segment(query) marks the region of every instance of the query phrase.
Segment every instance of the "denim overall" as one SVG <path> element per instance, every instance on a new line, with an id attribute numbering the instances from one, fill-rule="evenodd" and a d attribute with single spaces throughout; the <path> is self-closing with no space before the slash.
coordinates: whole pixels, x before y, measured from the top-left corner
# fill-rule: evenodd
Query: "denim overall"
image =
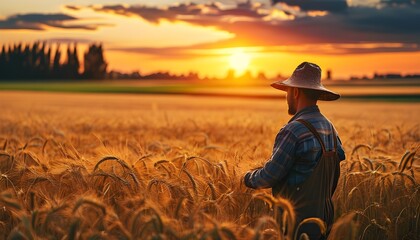
<path id="1" fill-rule="evenodd" d="M 285 198 L 292 202 L 296 215 L 296 228 L 299 223 L 306 218 L 319 218 L 325 222 L 327 226 L 327 235 L 328 235 L 334 220 L 334 209 L 332 201 L 332 197 L 337 185 L 340 173 L 340 160 L 337 153 L 337 138 L 334 130 L 333 129 L 334 149 L 331 151 L 327 151 L 324 143 L 315 128 L 308 122 L 302 119 L 296 119 L 301 123 L 305 125 L 315 136 L 319 142 L 322 148 L 322 154 L 313 172 L 303 183 L 295 185 L 288 185 L 286 181 L 281 182 L 279 185 L 273 188 L 273 195 Z M 306 233 L 311 239 L 326 239 L 326 236 L 322 236 L 318 226 L 312 222 L 301 226 L 297 235 L 299 239 L 300 233 Z"/>

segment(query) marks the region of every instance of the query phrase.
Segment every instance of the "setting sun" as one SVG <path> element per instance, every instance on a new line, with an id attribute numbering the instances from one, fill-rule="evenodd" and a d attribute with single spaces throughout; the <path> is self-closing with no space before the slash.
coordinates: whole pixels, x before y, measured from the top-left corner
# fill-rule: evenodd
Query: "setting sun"
<path id="1" fill-rule="evenodd" d="M 248 67 L 251 60 L 251 58 L 249 54 L 243 52 L 242 48 L 241 50 L 234 51 L 232 54 L 229 58 L 229 63 L 231 68 L 235 70 L 237 74 L 242 74 Z"/>

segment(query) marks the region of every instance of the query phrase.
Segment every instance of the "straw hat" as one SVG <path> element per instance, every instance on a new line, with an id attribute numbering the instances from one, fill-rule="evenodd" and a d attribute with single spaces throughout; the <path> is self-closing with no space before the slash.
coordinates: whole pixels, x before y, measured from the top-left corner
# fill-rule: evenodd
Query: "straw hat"
<path id="1" fill-rule="evenodd" d="M 291 77 L 283 81 L 278 81 L 271 84 L 271 86 L 277 89 L 285 91 L 290 87 L 302 88 L 309 89 L 317 90 L 321 92 L 321 93 L 318 99 L 320 100 L 329 101 L 337 100 L 340 96 L 340 95 L 324 87 L 321 82 L 321 69 L 317 64 L 307 62 L 303 62 L 296 68 Z"/>

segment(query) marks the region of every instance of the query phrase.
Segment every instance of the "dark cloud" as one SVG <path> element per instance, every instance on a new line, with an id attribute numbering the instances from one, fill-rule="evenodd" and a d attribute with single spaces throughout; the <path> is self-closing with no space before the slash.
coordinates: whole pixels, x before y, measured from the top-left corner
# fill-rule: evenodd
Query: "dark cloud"
<path id="1" fill-rule="evenodd" d="M 385 37 L 385 41 L 391 37 L 394 41 L 398 39 L 402 42 L 420 42 L 420 31 L 419 24 L 420 8 L 415 8 L 406 6 L 404 7 L 387 7 L 379 9 L 365 8 L 352 8 L 352 10 L 347 17 L 342 20 L 349 29 L 350 30 L 375 34 L 380 34 Z"/>
<path id="2" fill-rule="evenodd" d="M 67 29 L 75 29 L 96 30 L 98 26 L 102 26 L 102 24 L 72 24 L 72 22 L 79 19 L 68 15 L 58 13 L 60 14 L 22 14 L 14 15 L 9 17 L 4 20 L 0 20 L 0 29 L 20 29 L 41 30 L 45 30 L 46 26 L 51 27 Z"/>
<path id="3" fill-rule="evenodd" d="M 195 53 L 192 51 L 193 46 L 188 46 L 186 47 L 160 47 L 156 48 L 150 47 L 141 47 L 119 48 L 109 48 L 106 50 L 113 51 L 117 51 L 135 53 L 150 55 L 153 59 L 154 56 L 158 58 L 165 57 L 165 59 L 184 59 L 199 58 L 209 56 L 214 56 L 214 55 L 202 53 Z"/>
<path id="4" fill-rule="evenodd" d="M 324 15 L 314 17 L 313 11 L 293 10 L 299 12 L 288 12 L 278 5 L 273 8 L 267 8 L 259 4 L 246 2 L 231 8 L 225 8 L 221 5 L 214 3 L 200 4 L 188 3 L 164 8 L 140 6 L 127 6 L 118 5 L 93 8 L 97 11 L 106 11 L 114 14 L 134 16 L 140 17 L 150 22 L 157 24 L 162 20 L 173 21 L 181 21 L 200 26 L 209 26 L 235 34 L 234 38 L 218 42 L 195 46 L 199 48 L 216 48 L 246 46 L 292 46 L 318 44 L 331 44 L 336 48 L 336 52 L 325 49 L 316 50 L 304 49 L 308 52 L 324 52 L 328 54 L 403 51 L 419 51 L 420 41 L 420 29 L 417 24 L 420 13 L 420 8 L 404 5 L 393 6 L 389 5 L 380 8 L 366 7 L 349 7 L 343 12 L 337 10 L 329 13 L 322 12 Z M 359 44 L 362 43 L 374 43 L 376 44 L 360 47 L 345 47 L 339 44 Z M 179 49 L 166 49 L 167 55 L 176 56 Z M 131 49 L 140 52 L 153 54 L 155 49 Z M 376 43 L 398 43 L 395 45 L 381 45 Z M 187 54 L 183 53 L 194 58 L 195 54 Z M 298 47 L 293 49 L 302 49 Z"/>
<path id="5" fill-rule="evenodd" d="M 71 44 L 72 43 L 90 43 L 94 42 L 93 40 L 82 38 L 50 38 L 48 39 L 43 39 L 38 41 L 42 42 L 57 43 Z"/>
<path id="6" fill-rule="evenodd" d="M 112 6 L 95 7 L 93 8 L 97 11 L 112 13 L 129 16 L 131 15 L 135 15 L 140 16 L 144 19 L 150 22 L 154 23 L 158 23 L 160 19 L 165 19 L 170 21 L 174 21 L 176 16 L 172 11 L 157 8 L 153 7 L 141 6 L 142 7 L 135 6 L 128 8 L 127 8 L 122 5 L 110 5 Z"/>
<path id="7" fill-rule="evenodd" d="M 417 4 L 416 0 L 382 0 L 379 2 L 391 5 L 415 5 Z"/>
<path id="8" fill-rule="evenodd" d="M 337 12 L 341 12 L 346 10 L 348 6 L 346 0 L 272 0 L 273 5 L 274 4 L 279 3 L 284 3 L 291 6 L 297 6 L 301 9 L 305 11 L 315 10 L 322 11 Z"/>
<path id="9" fill-rule="evenodd" d="M 251 45 L 245 51 L 251 54 L 254 50 L 257 53 L 276 53 L 274 52 L 282 53 L 286 52 L 310 54 L 336 55 L 343 54 L 360 54 L 394 52 L 409 52 L 420 51 L 419 45 L 417 44 L 398 43 L 380 44 L 368 44 L 370 43 L 362 44 L 343 44 L 337 43 L 335 44 L 299 44 L 280 46 L 269 46 L 261 48 L 260 47 L 253 49 Z M 149 47 L 127 48 L 110 48 L 109 51 L 118 51 L 134 53 L 145 54 L 157 59 L 164 57 L 167 59 L 190 59 L 206 57 L 219 57 L 225 54 L 221 53 L 212 53 L 205 50 L 213 49 L 213 48 L 236 47 L 238 46 L 233 44 L 229 45 L 224 41 L 211 44 L 200 44 L 192 46 L 153 48 Z M 225 55 L 229 55 L 228 51 Z"/>
<path id="10" fill-rule="evenodd" d="M 286 52 L 293 53 L 318 54 L 330 55 L 345 54 L 359 54 L 394 52 L 415 52 L 420 51 L 420 44 L 402 43 L 358 43 L 354 44 L 350 43 L 335 43 L 333 44 L 300 44 L 276 46 L 275 45 L 262 47 L 249 46 L 243 50 L 249 53 L 282 53 Z M 107 50 L 144 54 L 151 56 L 151 58 L 161 59 L 163 57 L 166 59 L 188 59 L 208 57 L 219 57 L 225 55 L 230 55 L 229 51 L 223 52 L 210 52 L 205 50 L 217 48 L 216 49 L 233 47 L 237 47 L 239 45 L 232 44 L 228 44 L 224 41 L 222 42 L 207 44 L 198 44 L 193 46 L 171 47 L 154 48 L 150 47 L 111 48 Z"/>
<path id="11" fill-rule="evenodd" d="M 187 19 L 192 19 L 198 17 L 204 17 L 211 18 L 215 21 L 219 21 L 222 16 L 238 17 L 259 19 L 267 15 L 257 12 L 261 4 L 254 4 L 247 2 L 245 3 L 241 3 L 235 8 L 225 9 L 221 8 L 221 5 L 216 3 L 199 4 L 193 3 L 184 3 L 163 8 L 144 6 L 134 6 L 126 7 L 123 5 L 113 5 L 98 7 L 90 7 L 97 11 L 106 12 L 122 15 L 131 16 L 133 15 L 138 16 L 152 23 L 157 23 L 161 20 L 175 21 L 179 20 L 188 21 Z M 71 6 L 66 6 L 69 8 L 74 8 Z"/>
<path id="12" fill-rule="evenodd" d="M 71 10 L 76 10 L 76 11 L 81 9 L 81 7 L 77 6 L 65 5 L 65 7 Z"/>

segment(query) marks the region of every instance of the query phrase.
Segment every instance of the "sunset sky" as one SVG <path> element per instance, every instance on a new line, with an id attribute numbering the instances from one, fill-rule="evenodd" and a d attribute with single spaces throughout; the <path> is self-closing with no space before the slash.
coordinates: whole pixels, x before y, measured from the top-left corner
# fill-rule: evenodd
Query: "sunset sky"
<path id="1" fill-rule="evenodd" d="M 89 43 L 102 42 L 105 49 L 105 57 L 109 64 L 108 70 L 131 71 L 139 71 L 143 74 L 159 71 L 169 71 L 175 73 L 197 72 L 202 76 L 224 77 L 229 69 L 235 69 L 239 74 L 249 68 L 254 74 L 263 70 L 269 77 L 279 74 L 288 76 L 301 61 L 311 61 L 319 64 L 324 70 L 331 69 L 334 78 L 347 78 L 351 76 L 371 75 L 375 72 L 382 73 L 400 73 L 405 74 L 420 73 L 420 3 L 415 0 L 303 0 L 276 0 L 276 4 L 267 0 L 241 1 L 225 0 L 215 1 L 193 0 L 188 1 L 164 0 L 147 1 L 141 0 L 111 1 L 90 0 L 78 1 L 39 0 L 41 1 L 20 0 L 16 1 L 0 0 L 0 44 L 29 43 L 36 41 L 46 41 L 54 44 L 78 42 L 81 50 Z"/>

